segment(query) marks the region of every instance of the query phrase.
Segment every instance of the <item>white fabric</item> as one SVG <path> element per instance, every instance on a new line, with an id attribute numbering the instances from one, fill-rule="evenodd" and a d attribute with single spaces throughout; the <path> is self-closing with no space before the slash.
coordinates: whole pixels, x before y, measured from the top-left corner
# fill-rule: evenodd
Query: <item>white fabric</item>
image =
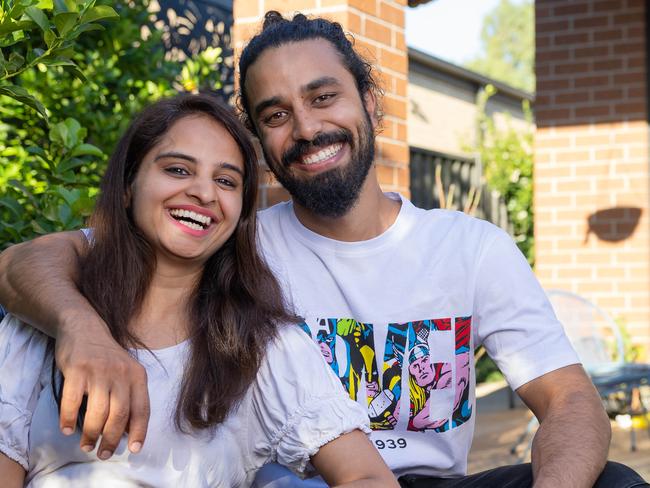
<path id="1" fill-rule="evenodd" d="M 95 453 L 85 453 L 79 449 L 79 433 L 65 437 L 58 429 L 58 411 L 50 388 L 51 355 L 46 353 L 46 337 L 9 315 L 0 324 L 0 450 L 28 469 L 27 487 L 127 487 L 144 486 L 167 487 L 227 487 L 250 486 L 255 473 L 265 462 L 276 461 L 302 476 L 309 467 L 309 458 L 324 444 L 344 433 L 357 429 L 368 431 L 366 413 L 347 397 L 338 380 L 324 363 L 316 345 L 296 326 L 282 327 L 277 340 L 270 344 L 257 378 L 238 407 L 212 435 L 206 432 L 190 435 L 180 433 L 174 426 L 173 419 L 184 364 L 190 347 L 187 342 L 168 348 L 154 351 L 155 356 L 140 350 L 136 355 L 147 371 L 151 410 L 147 439 L 141 452 L 133 455 L 126 448 L 126 436 L 122 439 L 113 457 L 107 461 L 99 461 Z"/>
<path id="2" fill-rule="evenodd" d="M 490 223 L 453 211 L 419 209 L 397 194 L 388 194 L 391 198 L 402 201 L 397 221 L 379 237 L 361 242 L 341 242 L 320 236 L 301 225 L 288 202 L 260 212 L 260 242 L 268 262 L 274 268 L 297 312 L 306 318 L 305 330 L 317 341 L 328 362 L 355 400 L 368 409 L 373 430 L 371 438 L 390 467 L 397 475 L 416 474 L 450 477 L 464 474 L 474 427 L 475 407 L 473 350 L 483 343 L 514 388 L 557 368 L 579 362 L 530 267 L 507 234 Z M 257 478 L 257 486 L 277 487 L 296 486 L 297 480 L 279 467 L 265 467 Z"/>

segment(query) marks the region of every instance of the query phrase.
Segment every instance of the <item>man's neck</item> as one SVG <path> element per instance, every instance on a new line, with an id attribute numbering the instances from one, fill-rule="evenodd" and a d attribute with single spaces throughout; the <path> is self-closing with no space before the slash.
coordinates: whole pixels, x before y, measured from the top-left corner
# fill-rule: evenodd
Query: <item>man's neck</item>
<path id="1" fill-rule="evenodd" d="M 299 221 L 307 228 L 325 237 L 341 241 L 353 242 L 371 239 L 380 235 L 384 232 L 395 222 L 401 207 L 401 201 L 394 200 L 386 196 L 382 191 L 378 183 L 374 167 L 370 171 L 365 181 L 357 202 L 347 213 L 340 217 L 334 218 L 320 216 L 294 202 L 295 213 Z"/>

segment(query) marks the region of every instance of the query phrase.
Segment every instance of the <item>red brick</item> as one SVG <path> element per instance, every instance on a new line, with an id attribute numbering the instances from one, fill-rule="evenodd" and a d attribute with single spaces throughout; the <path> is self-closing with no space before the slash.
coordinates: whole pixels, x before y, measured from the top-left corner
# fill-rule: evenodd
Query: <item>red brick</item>
<path id="1" fill-rule="evenodd" d="M 623 25 L 634 24 L 638 24 L 643 22 L 643 18 L 639 14 L 638 12 L 627 12 L 625 13 L 617 14 L 613 16 L 614 24 L 618 25 L 625 24 Z"/>
<path id="2" fill-rule="evenodd" d="M 537 78 L 537 92 L 540 93 L 546 91 L 554 91 L 566 89 L 570 88 L 570 83 L 568 79 L 541 79 Z"/>
<path id="3" fill-rule="evenodd" d="M 646 60 L 644 56 L 640 55 L 636 56 L 628 56 L 626 60 L 626 68 L 628 69 L 641 68 L 645 68 L 646 62 Z"/>
<path id="4" fill-rule="evenodd" d="M 544 50 L 536 52 L 536 63 L 545 63 L 555 61 L 564 61 L 569 60 L 570 56 L 570 51 L 566 49 L 556 49 L 554 50 Z"/>
<path id="5" fill-rule="evenodd" d="M 408 60 L 406 54 L 397 54 L 388 50 L 384 49 L 380 49 L 380 61 L 382 68 L 390 69 L 399 73 L 407 73 L 407 68 Z"/>
<path id="6" fill-rule="evenodd" d="M 405 26 L 405 13 L 403 8 L 397 8 L 391 5 L 384 1 L 380 1 L 380 18 L 396 26 L 401 27 Z"/>
<path id="7" fill-rule="evenodd" d="M 629 99 L 644 98 L 644 100 L 647 96 L 647 88 L 643 86 L 631 86 L 633 87 L 628 87 L 626 91 L 626 97 Z"/>
<path id="8" fill-rule="evenodd" d="M 587 58 L 597 58 L 608 55 L 610 50 L 609 46 L 595 46 L 591 47 L 577 48 L 573 50 L 574 56 L 576 59 Z"/>
<path id="9" fill-rule="evenodd" d="M 605 105 L 596 105 L 598 106 L 578 107 L 575 108 L 575 113 L 576 117 L 592 117 L 605 116 L 610 115 L 611 111 L 609 106 Z"/>
<path id="10" fill-rule="evenodd" d="M 605 27 L 609 25 L 610 20 L 608 16 L 599 15 L 597 16 L 592 16 L 590 17 L 573 19 L 573 29 L 590 28 L 596 28 Z"/>
<path id="11" fill-rule="evenodd" d="M 618 40 L 623 38 L 623 33 L 621 29 L 613 29 L 611 30 L 598 30 L 593 32 L 594 41 L 596 42 L 603 41 L 607 41 Z"/>
<path id="12" fill-rule="evenodd" d="M 350 7 L 356 8 L 365 13 L 375 16 L 377 15 L 376 0 L 348 0 Z M 286 0 L 282 0 L 283 2 Z"/>
<path id="13" fill-rule="evenodd" d="M 568 20 L 562 19 L 564 20 L 550 19 L 543 21 L 545 22 L 537 21 L 535 26 L 536 32 L 543 33 L 549 32 L 568 31 L 569 29 L 569 24 Z"/>
<path id="14" fill-rule="evenodd" d="M 589 9 L 589 3 L 587 2 L 582 3 L 574 2 L 569 2 L 569 4 L 557 6 L 553 8 L 553 15 L 558 16 L 568 16 L 576 14 L 583 14 L 588 13 Z"/>
<path id="15" fill-rule="evenodd" d="M 623 61 L 619 58 L 610 58 L 606 59 L 598 59 L 594 61 L 593 66 L 594 71 L 608 71 L 617 70 L 623 68 Z"/>
<path id="16" fill-rule="evenodd" d="M 551 37 L 547 35 L 537 35 L 535 39 L 535 45 L 537 50 L 547 47 L 551 45 Z"/>
<path id="17" fill-rule="evenodd" d="M 265 189 L 267 193 L 266 198 L 268 206 L 271 206 L 275 204 L 283 201 L 287 201 L 291 198 L 288 192 L 282 187 L 269 187 Z"/>
<path id="18" fill-rule="evenodd" d="M 567 34 L 563 33 L 556 33 L 553 39 L 556 46 L 561 46 L 566 47 L 566 45 L 572 45 L 588 43 L 589 41 L 589 33 L 583 32 L 579 33 L 571 33 Z"/>
<path id="19" fill-rule="evenodd" d="M 259 2 L 256 0 L 238 0 L 237 2 L 233 2 L 233 15 L 235 19 L 250 17 L 259 17 L 262 13 L 259 9 Z"/>
<path id="20" fill-rule="evenodd" d="M 623 90 L 618 88 L 607 88 L 609 89 L 597 90 L 593 91 L 593 99 L 596 101 L 606 101 L 619 100 L 623 98 Z"/>
<path id="21" fill-rule="evenodd" d="M 574 79 L 574 83 L 576 88 L 599 87 L 604 87 L 609 85 L 609 76 L 600 75 L 598 76 L 593 76 L 579 77 Z"/>
<path id="22" fill-rule="evenodd" d="M 536 111 L 536 119 L 538 122 L 554 120 L 559 120 L 568 119 L 570 116 L 570 110 L 566 108 L 544 109 L 538 108 Z"/>
<path id="23" fill-rule="evenodd" d="M 641 25 L 635 25 L 633 26 L 628 26 L 626 30 L 626 38 L 629 40 L 636 38 L 640 40 L 644 39 L 645 33 L 645 26 Z"/>
<path id="24" fill-rule="evenodd" d="M 357 14 L 348 10 L 348 15 L 347 30 L 355 34 L 360 34 L 362 29 L 362 24 L 361 17 Z"/>
<path id="25" fill-rule="evenodd" d="M 590 67 L 588 63 L 583 62 L 579 63 L 571 62 L 573 63 L 559 64 L 555 64 L 553 71 L 557 75 L 570 74 L 581 73 L 585 73 L 590 71 Z"/>
<path id="26" fill-rule="evenodd" d="M 638 102 L 636 103 L 622 103 L 616 104 L 614 108 L 614 112 L 619 115 L 644 116 L 646 112 L 645 102 Z"/>
<path id="27" fill-rule="evenodd" d="M 292 14 L 296 12 L 313 9 L 315 8 L 317 4 L 316 0 L 291 0 L 291 2 L 287 2 L 286 0 L 265 0 L 264 5 L 265 11 L 274 10 L 288 14 Z"/>
<path id="28" fill-rule="evenodd" d="M 391 45 L 392 36 L 391 29 L 370 19 L 366 19 L 364 25 L 364 35 L 370 39 L 376 41 L 385 45 Z"/>
<path id="29" fill-rule="evenodd" d="M 394 186 L 397 179 L 396 176 L 396 168 L 392 166 L 388 166 L 384 164 L 376 164 L 377 172 L 377 177 L 380 185 L 387 185 Z"/>
<path id="30" fill-rule="evenodd" d="M 584 102 L 589 101 L 589 93 L 585 91 L 581 91 L 577 92 L 574 92 L 559 94 L 555 96 L 555 104 L 572 104 L 580 102 Z"/>
<path id="31" fill-rule="evenodd" d="M 629 83 L 645 83 L 646 79 L 646 75 L 645 72 L 634 72 L 630 73 L 626 73 L 614 74 L 613 78 L 614 84 Z"/>
<path id="32" fill-rule="evenodd" d="M 615 54 L 622 54 L 624 55 L 629 53 L 642 52 L 642 48 L 639 42 L 628 42 L 626 43 L 619 43 L 615 44 L 613 49 Z"/>
<path id="33" fill-rule="evenodd" d="M 593 3 L 594 12 L 595 11 L 599 12 L 604 11 L 620 11 L 621 5 L 621 0 L 604 0 L 602 1 L 597 1 Z"/>

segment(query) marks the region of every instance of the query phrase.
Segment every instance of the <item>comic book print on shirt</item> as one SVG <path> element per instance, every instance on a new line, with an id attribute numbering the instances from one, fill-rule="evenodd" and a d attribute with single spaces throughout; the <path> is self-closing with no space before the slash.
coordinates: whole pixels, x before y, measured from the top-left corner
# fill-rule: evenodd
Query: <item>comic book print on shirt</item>
<path id="1" fill-rule="evenodd" d="M 375 349 L 373 324 L 360 322 L 353 319 L 319 319 L 311 328 L 307 323 L 302 324 L 303 329 L 317 342 L 327 362 L 338 376 L 352 399 L 356 400 L 365 391 L 372 430 L 392 430 L 399 421 L 402 392 L 402 376 L 405 369 L 408 373 L 407 389 L 409 397 L 408 430 L 444 432 L 467 422 L 471 417 L 472 409 L 469 399 L 471 317 L 456 317 L 387 324 L 388 328 L 380 374 Z M 454 345 L 453 363 L 431 361 L 430 335 L 439 331 L 452 334 L 453 322 Z M 431 402 L 437 390 L 449 390 L 448 398 L 453 398 L 453 405 L 449 405 L 450 415 L 432 418 Z"/>

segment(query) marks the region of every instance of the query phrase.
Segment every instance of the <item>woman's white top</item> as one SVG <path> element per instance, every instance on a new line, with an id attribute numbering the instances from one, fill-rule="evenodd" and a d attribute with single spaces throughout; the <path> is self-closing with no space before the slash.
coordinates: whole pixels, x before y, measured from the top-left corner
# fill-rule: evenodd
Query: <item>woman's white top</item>
<path id="1" fill-rule="evenodd" d="M 184 434 L 175 429 L 174 415 L 185 362 L 189 352 L 188 342 L 153 352 L 155 356 L 146 351 L 132 352 L 147 371 L 151 411 L 146 440 L 140 454 L 129 453 L 125 435 L 112 457 L 106 461 L 99 460 L 95 452 L 85 453 L 79 448 L 80 434 L 65 436 L 59 430 L 58 410 L 51 389 L 51 355 L 46 354 L 47 337 L 9 315 L 0 324 L 0 451 L 27 469 L 26 486 L 31 487 L 211 487 L 249 486 L 260 466 L 272 461 L 281 463 L 302 476 L 310 469 L 309 459 L 321 446 L 345 433 L 358 429 L 369 432 L 367 415 L 356 403 L 350 400 L 311 339 L 297 326 L 281 327 L 276 340 L 271 343 L 256 379 L 239 405 L 215 431 Z"/>

